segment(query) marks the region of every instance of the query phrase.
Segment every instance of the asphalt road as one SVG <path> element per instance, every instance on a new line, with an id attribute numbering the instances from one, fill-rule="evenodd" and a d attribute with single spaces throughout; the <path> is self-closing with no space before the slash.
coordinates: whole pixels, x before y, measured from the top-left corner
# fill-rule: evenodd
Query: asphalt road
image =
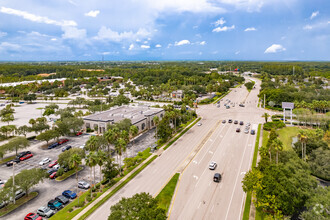
<path id="1" fill-rule="evenodd" d="M 249 134 L 243 132 L 245 125 L 241 126 L 232 124 L 222 124 L 221 121 L 230 119 L 248 122 L 255 125 L 263 121 L 262 114 L 264 110 L 257 108 L 257 94 L 259 93 L 260 81 L 257 80 L 257 88 L 248 93 L 245 87 L 240 88 L 236 88 L 220 102 L 220 108 L 215 105 L 208 105 L 199 107 L 197 112 L 202 118 L 202 126 L 196 125 L 192 128 L 124 187 L 94 212 L 88 219 L 107 219 L 110 213 L 110 207 L 116 203 L 123 197 L 130 197 L 137 193 L 143 192 L 147 192 L 154 196 L 158 194 L 162 188 L 177 171 L 182 173 L 178 188 L 170 215 L 170 219 L 240 219 L 245 195 L 244 194 L 241 187 L 241 181 L 244 176 L 244 172 L 249 170 L 252 159 L 253 149 L 256 136 Z M 219 183 L 213 183 L 213 173 L 220 172 L 223 176 L 223 180 Z M 207 164 L 214 159 L 218 164 L 216 171 L 210 171 Z M 230 99 L 236 106 L 226 110 L 223 105 L 226 99 Z M 236 133 L 235 131 L 237 127 L 241 127 L 241 133 Z M 245 102 L 245 107 L 237 106 L 240 102 Z"/>

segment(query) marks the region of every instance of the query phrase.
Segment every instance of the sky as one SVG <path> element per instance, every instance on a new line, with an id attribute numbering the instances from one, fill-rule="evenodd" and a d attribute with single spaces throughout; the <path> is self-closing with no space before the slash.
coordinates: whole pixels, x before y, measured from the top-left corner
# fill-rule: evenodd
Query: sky
<path id="1" fill-rule="evenodd" d="M 324 0 L 46 0 L 0 0 L 0 61 L 118 61 L 125 60 L 132 61 L 155 60 L 281 60 L 285 61 L 300 60 L 330 61 L 330 0 Z"/>

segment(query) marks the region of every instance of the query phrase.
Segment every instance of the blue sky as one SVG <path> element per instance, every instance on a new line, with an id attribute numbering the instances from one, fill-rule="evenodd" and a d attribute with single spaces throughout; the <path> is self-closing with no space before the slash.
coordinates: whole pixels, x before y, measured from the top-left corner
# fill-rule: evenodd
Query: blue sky
<path id="1" fill-rule="evenodd" d="M 0 0 L 0 60 L 4 61 L 87 60 L 127 60 L 325 60 L 330 61 L 330 0 L 324 0 L 46 0 Z"/>

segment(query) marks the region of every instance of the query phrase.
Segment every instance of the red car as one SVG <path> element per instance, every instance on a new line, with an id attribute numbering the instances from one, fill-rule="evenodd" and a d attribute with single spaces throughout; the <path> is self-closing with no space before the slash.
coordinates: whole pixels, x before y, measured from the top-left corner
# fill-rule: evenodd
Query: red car
<path id="1" fill-rule="evenodd" d="M 59 145 L 60 143 L 60 145 L 65 143 L 69 141 L 68 139 L 61 139 L 58 143 Z"/>
<path id="2" fill-rule="evenodd" d="M 28 154 L 20 158 L 21 161 L 28 159 L 34 156 L 32 155 L 34 154 Z"/>
<path id="3" fill-rule="evenodd" d="M 49 177 L 50 179 L 54 179 L 56 176 L 56 172 L 53 172 Z"/>
<path id="4" fill-rule="evenodd" d="M 38 214 L 34 213 L 30 213 L 26 215 L 24 219 L 25 220 L 42 220 L 42 216 L 41 218 Z"/>
<path id="5" fill-rule="evenodd" d="M 78 132 L 77 131 L 76 136 L 79 136 L 83 134 L 82 132 Z"/>
<path id="6" fill-rule="evenodd" d="M 49 164 L 48 167 L 51 168 L 57 164 L 58 164 L 57 160 L 56 160 L 54 161 L 52 162 L 54 163 Z"/>

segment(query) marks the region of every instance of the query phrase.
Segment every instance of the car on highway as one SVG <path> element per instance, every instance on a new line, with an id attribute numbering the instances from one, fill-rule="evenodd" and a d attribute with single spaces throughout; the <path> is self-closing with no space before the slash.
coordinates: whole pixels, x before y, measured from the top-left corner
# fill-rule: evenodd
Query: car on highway
<path id="1" fill-rule="evenodd" d="M 248 134 L 249 133 L 249 129 L 246 128 L 244 131 L 244 133 Z"/>
<path id="2" fill-rule="evenodd" d="M 55 200 L 56 200 L 62 203 L 62 204 L 66 204 L 69 203 L 69 199 L 63 196 L 64 195 L 60 195 L 56 197 L 55 196 Z"/>
<path id="3" fill-rule="evenodd" d="M 222 123 L 225 124 L 226 122 L 226 120 L 223 120 Z"/>
<path id="4" fill-rule="evenodd" d="M 246 126 L 250 126 L 251 124 L 249 121 L 246 125 Z"/>
<path id="5" fill-rule="evenodd" d="M 62 148 L 62 152 L 63 152 L 72 148 L 72 146 L 70 145 L 68 145 Z"/>
<path id="6" fill-rule="evenodd" d="M 55 210 L 61 210 L 59 209 L 63 208 L 63 204 L 60 202 L 56 200 L 53 199 L 49 201 L 47 205 L 50 209 Z"/>
<path id="7" fill-rule="evenodd" d="M 39 165 L 41 165 L 41 166 L 46 164 L 52 161 L 51 160 L 50 158 L 44 158 L 40 163 L 39 161 Z"/>
<path id="8" fill-rule="evenodd" d="M 55 212 L 48 207 L 42 206 L 39 208 L 38 207 L 37 214 L 38 214 L 43 217 L 47 217 L 48 218 L 55 214 Z"/>
<path id="9" fill-rule="evenodd" d="M 228 123 L 232 123 L 232 119 L 230 119 L 229 118 Z"/>
<path id="10" fill-rule="evenodd" d="M 28 154 L 22 157 L 20 157 L 20 160 L 23 161 L 32 157 L 33 157 L 33 154 Z"/>
<path id="11" fill-rule="evenodd" d="M 241 107 L 245 107 L 245 105 L 241 103 L 241 104 L 238 105 Z"/>
<path id="12" fill-rule="evenodd" d="M 237 132 L 239 133 L 240 132 L 240 128 L 237 128 L 236 131 Z"/>
<path id="13" fill-rule="evenodd" d="M 76 136 L 79 136 L 83 134 L 82 132 L 78 132 L 77 131 Z"/>
<path id="14" fill-rule="evenodd" d="M 57 163 L 58 164 L 57 160 L 54 161 L 50 164 L 47 166 L 50 168 L 54 167 Z"/>
<path id="15" fill-rule="evenodd" d="M 42 217 L 35 213 L 31 213 L 27 214 L 24 218 L 24 220 L 42 220 Z"/>
<path id="16" fill-rule="evenodd" d="M 252 129 L 251 131 L 251 135 L 255 135 L 255 130 Z"/>
<path id="17" fill-rule="evenodd" d="M 203 124 L 200 122 L 198 122 L 197 125 L 200 126 Z"/>
<path id="18" fill-rule="evenodd" d="M 241 125 L 244 125 L 244 122 L 242 121 L 241 120 L 239 124 Z"/>
<path id="19" fill-rule="evenodd" d="M 58 143 L 60 145 L 61 145 L 69 141 L 69 139 L 65 139 L 67 138 L 63 139 L 60 139 Z"/>
<path id="20" fill-rule="evenodd" d="M 50 174 L 49 177 L 50 179 L 54 179 L 56 177 L 56 173 L 58 172 L 54 172 Z"/>
<path id="21" fill-rule="evenodd" d="M 228 105 L 226 105 L 226 109 L 229 109 L 231 107 Z"/>
<path id="22" fill-rule="evenodd" d="M 234 124 L 238 124 L 238 121 L 236 120 L 235 119 Z"/>
<path id="23" fill-rule="evenodd" d="M 83 181 L 79 181 L 78 184 L 78 188 L 87 189 L 91 188 L 90 187 L 90 184 L 85 181 L 81 180 Z"/>
<path id="24" fill-rule="evenodd" d="M 209 164 L 209 169 L 211 170 L 215 170 L 217 166 L 217 163 L 213 161 Z"/>
<path id="25" fill-rule="evenodd" d="M 48 146 L 48 149 L 52 149 L 58 146 L 59 146 L 58 142 L 56 142 Z"/>
<path id="26" fill-rule="evenodd" d="M 71 199 L 75 199 L 77 196 L 78 195 L 74 192 L 70 190 L 66 190 L 62 192 L 62 195 L 66 197 L 67 198 Z"/>
<path id="27" fill-rule="evenodd" d="M 214 182 L 220 182 L 221 180 L 221 174 L 219 173 L 215 173 L 213 179 Z"/>

